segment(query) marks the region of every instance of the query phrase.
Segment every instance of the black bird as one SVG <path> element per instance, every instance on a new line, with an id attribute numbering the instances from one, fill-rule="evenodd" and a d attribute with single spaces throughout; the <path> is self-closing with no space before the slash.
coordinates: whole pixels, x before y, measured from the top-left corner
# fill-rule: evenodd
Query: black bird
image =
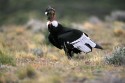
<path id="1" fill-rule="evenodd" d="M 56 47 L 60 49 L 64 49 L 65 52 L 68 58 L 70 59 L 72 58 L 74 53 L 76 53 L 77 54 L 82 52 L 87 53 L 92 52 L 92 49 L 95 48 L 99 49 L 103 49 L 102 47 L 94 42 L 89 38 L 87 34 L 79 30 L 75 29 L 68 28 L 61 25 L 56 19 L 56 13 L 54 8 L 50 7 L 48 7 L 45 11 L 45 15 L 47 15 L 48 22 L 47 23 L 48 31 L 50 32 L 48 38 L 51 44 L 52 44 Z"/>

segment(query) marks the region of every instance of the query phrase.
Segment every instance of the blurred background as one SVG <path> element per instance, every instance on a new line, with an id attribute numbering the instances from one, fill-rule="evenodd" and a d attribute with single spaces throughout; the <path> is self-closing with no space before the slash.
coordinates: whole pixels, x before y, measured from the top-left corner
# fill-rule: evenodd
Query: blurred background
<path id="1" fill-rule="evenodd" d="M 125 83 L 125 0 L 0 0 L 0 83 Z M 86 54 L 83 53 L 79 54 L 75 54 L 71 60 L 68 60 L 63 50 L 58 49 L 52 45 L 48 41 L 48 32 L 46 24 L 47 19 L 44 13 L 45 9 L 49 6 L 51 6 L 56 9 L 57 20 L 64 26 L 78 29 L 88 34 L 91 39 L 96 42 L 104 48 L 104 50 L 93 49 L 93 52 Z"/>
<path id="2" fill-rule="evenodd" d="M 49 5 L 55 8 L 57 12 L 58 18 L 61 19 L 70 19 L 72 21 L 79 21 L 84 20 L 90 16 L 97 16 L 103 19 L 104 19 L 106 15 L 108 15 L 113 11 L 119 10 L 121 11 L 125 9 L 124 3 L 125 1 L 123 0 L 104 0 L 76 0 L 65 0 L 61 1 L 55 0 L 39 0 L 35 1 L 29 0 L 18 0 L 20 1 L 14 0 L 0 0 L 0 25 L 3 24 L 12 24 L 10 23 L 22 24 L 26 23 L 29 18 L 36 18 L 42 20 L 46 19 L 45 18 L 44 12 L 45 10 Z"/>

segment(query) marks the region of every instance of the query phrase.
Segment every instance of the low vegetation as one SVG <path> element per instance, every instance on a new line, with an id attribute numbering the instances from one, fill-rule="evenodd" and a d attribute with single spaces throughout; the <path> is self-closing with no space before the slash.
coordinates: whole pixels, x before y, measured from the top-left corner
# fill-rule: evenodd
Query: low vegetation
<path id="1" fill-rule="evenodd" d="M 12 66 L 16 65 L 15 59 L 16 58 L 11 55 L 7 53 L 5 53 L 0 50 L 0 65 L 14 65 Z"/>
<path id="2" fill-rule="evenodd" d="M 109 64 L 118 65 L 125 65 L 125 47 L 119 47 L 115 49 L 115 50 L 111 55 L 106 58 L 106 59 Z"/>
<path id="3" fill-rule="evenodd" d="M 94 24 L 90 22 L 87 22 L 91 28 L 87 27 L 87 25 L 86 24 L 87 29 L 84 28 L 84 23 L 79 25 L 79 26 L 83 27 L 79 29 L 83 30 L 88 33 L 89 36 L 94 40 L 103 46 L 104 50 L 102 50 L 94 49 L 92 53 L 86 54 L 82 53 L 74 56 L 72 60 L 68 60 L 63 50 L 60 50 L 56 48 L 49 44 L 50 43 L 46 41 L 46 36 L 47 32 L 45 31 L 39 31 L 37 32 L 31 31 L 35 29 L 29 29 L 28 30 L 26 26 L 19 26 L 13 25 L 1 27 L 0 36 L 0 83 L 74 83 L 72 82 L 79 83 L 113 83 L 111 82 L 117 83 L 115 82 L 125 83 L 124 79 L 125 77 L 125 66 L 124 68 L 125 60 L 125 47 L 121 47 L 125 44 L 124 35 L 125 34 L 118 35 L 114 35 L 114 29 L 115 23 L 113 22 L 109 24 L 110 23 L 103 22 L 99 24 L 98 23 Z M 119 27 L 122 27 L 121 24 L 123 25 L 125 24 L 121 21 Z M 112 49 L 118 46 L 120 47 L 115 50 Z M 117 25 L 118 26 L 119 22 Z"/>

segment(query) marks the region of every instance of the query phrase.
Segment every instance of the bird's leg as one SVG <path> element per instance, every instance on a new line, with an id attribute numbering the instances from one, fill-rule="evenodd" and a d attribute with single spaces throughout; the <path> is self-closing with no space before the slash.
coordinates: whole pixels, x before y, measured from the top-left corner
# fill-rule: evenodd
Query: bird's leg
<path id="1" fill-rule="evenodd" d="M 69 51 L 69 56 L 72 58 L 74 54 L 73 51 Z"/>
<path id="2" fill-rule="evenodd" d="M 68 50 L 66 43 L 64 41 L 64 49 L 66 56 L 67 54 L 68 59 L 71 59 L 73 55 L 73 50 L 72 52 L 69 48 Z"/>

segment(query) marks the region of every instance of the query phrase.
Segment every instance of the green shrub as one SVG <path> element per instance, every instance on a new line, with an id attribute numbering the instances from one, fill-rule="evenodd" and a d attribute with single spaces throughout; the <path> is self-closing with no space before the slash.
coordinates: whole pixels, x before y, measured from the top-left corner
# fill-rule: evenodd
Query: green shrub
<path id="1" fill-rule="evenodd" d="M 115 50 L 110 56 L 106 57 L 106 60 L 108 64 L 119 65 L 125 65 L 125 47 L 119 47 L 115 49 Z"/>
<path id="2" fill-rule="evenodd" d="M 0 64 L 4 64 L 11 65 L 15 66 L 16 65 L 15 60 L 16 59 L 12 56 L 8 54 L 6 54 L 0 50 Z"/>

